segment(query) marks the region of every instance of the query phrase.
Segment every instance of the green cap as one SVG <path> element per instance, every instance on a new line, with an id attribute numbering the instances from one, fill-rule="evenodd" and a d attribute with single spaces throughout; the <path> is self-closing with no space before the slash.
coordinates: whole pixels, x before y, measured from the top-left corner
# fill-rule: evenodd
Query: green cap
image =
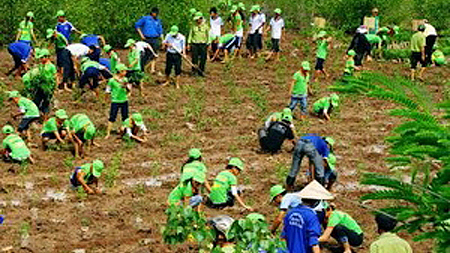
<path id="1" fill-rule="evenodd" d="M 339 104 L 339 96 L 337 94 L 333 93 L 330 97 L 331 98 L 331 102 L 333 106 L 333 107 L 337 107 Z"/>
<path id="2" fill-rule="evenodd" d="M 327 32 L 325 31 L 320 31 L 317 36 L 317 38 L 322 38 L 326 36 L 327 34 Z"/>
<path id="3" fill-rule="evenodd" d="M 80 37 L 81 39 L 89 35 L 86 34 L 84 33 L 83 34 L 82 33 Z"/>
<path id="4" fill-rule="evenodd" d="M 17 91 L 10 91 L 9 93 L 8 91 L 9 97 L 9 98 L 13 98 L 20 97 L 20 93 Z"/>
<path id="5" fill-rule="evenodd" d="M 194 18 L 194 20 L 199 20 L 197 19 L 203 18 L 203 16 L 202 12 L 196 12 Z"/>
<path id="6" fill-rule="evenodd" d="M 125 45 L 125 48 L 131 47 L 130 46 L 135 44 L 137 42 L 133 39 L 128 39 Z"/>
<path id="7" fill-rule="evenodd" d="M 103 49 L 106 53 L 110 52 L 112 50 L 112 46 L 108 44 L 104 46 Z"/>
<path id="8" fill-rule="evenodd" d="M 197 13 L 197 10 L 195 8 L 191 8 L 189 11 L 190 14 L 193 15 Z"/>
<path id="9" fill-rule="evenodd" d="M 60 109 L 55 112 L 55 116 L 59 119 L 67 119 L 68 117 L 68 116 L 65 110 L 64 109 Z"/>
<path id="10" fill-rule="evenodd" d="M 266 221 L 265 217 L 261 214 L 257 213 L 252 213 L 246 216 L 246 220 L 249 220 L 253 222 L 264 222 Z"/>
<path id="11" fill-rule="evenodd" d="M 127 71 L 128 69 L 125 64 L 117 64 L 116 69 L 118 71 Z"/>
<path id="12" fill-rule="evenodd" d="M 331 152 L 328 156 L 327 161 L 328 164 L 330 169 L 333 170 L 335 170 L 336 164 L 336 156 L 332 153 Z"/>
<path id="13" fill-rule="evenodd" d="M 283 13 L 281 12 L 283 11 L 279 8 L 276 8 L 274 11 L 274 13 L 279 14 Z"/>
<path id="14" fill-rule="evenodd" d="M 232 14 L 238 11 L 238 10 L 237 6 L 233 5 L 230 11 L 231 14 L 232 12 Z"/>
<path id="15" fill-rule="evenodd" d="M 96 129 L 94 125 L 93 124 L 89 124 L 89 125 L 86 129 L 84 135 L 84 139 L 88 140 L 92 140 L 94 138 L 96 131 Z"/>
<path id="16" fill-rule="evenodd" d="M 201 157 L 202 155 L 200 149 L 194 148 L 192 149 L 190 149 L 189 152 L 189 158 L 197 159 Z"/>
<path id="17" fill-rule="evenodd" d="M 239 2 L 238 4 L 238 8 L 242 10 L 246 10 L 245 4 L 243 2 Z"/>
<path id="18" fill-rule="evenodd" d="M 55 31 L 56 30 L 51 29 L 47 29 L 46 32 L 47 35 L 46 38 L 49 39 L 52 37 Z"/>
<path id="19" fill-rule="evenodd" d="M 283 116 L 287 115 L 291 115 L 292 117 L 292 110 L 289 108 L 284 108 L 282 114 Z"/>
<path id="20" fill-rule="evenodd" d="M 347 54 L 350 56 L 355 56 L 356 54 L 356 52 L 352 49 L 353 50 L 349 50 Z"/>
<path id="21" fill-rule="evenodd" d="M 235 157 L 230 159 L 228 165 L 230 166 L 234 166 L 238 168 L 239 170 L 243 171 L 244 169 L 244 162 L 240 159 Z"/>
<path id="22" fill-rule="evenodd" d="M 139 126 L 144 125 L 143 119 L 141 114 L 139 113 L 134 113 L 133 115 L 132 113 L 132 118 L 135 123 L 135 124 Z"/>
<path id="23" fill-rule="evenodd" d="M 335 142 L 335 140 L 333 138 L 329 137 L 325 137 L 324 139 L 332 148 L 334 146 Z"/>
<path id="24" fill-rule="evenodd" d="M 285 192 L 286 192 L 286 191 L 282 185 L 276 185 L 272 187 L 271 186 L 270 193 L 270 202 L 272 202 L 276 196 L 277 196 Z"/>
<path id="25" fill-rule="evenodd" d="M 293 116 L 291 115 L 283 115 L 282 120 L 289 122 L 292 122 L 293 120 Z"/>
<path id="26" fill-rule="evenodd" d="M 28 12 L 27 12 L 26 16 L 32 18 L 34 17 L 34 13 L 30 11 Z"/>
<path id="27" fill-rule="evenodd" d="M 38 59 L 46 57 L 49 57 L 50 55 L 50 53 L 48 49 L 44 48 L 45 49 L 40 49 L 38 53 L 35 54 L 37 54 L 36 57 Z"/>
<path id="28" fill-rule="evenodd" d="M 310 66 L 309 62 L 305 61 L 304 60 L 301 64 L 301 65 L 303 69 L 304 70 L 310 71 L 308 70 L 310 70 Z"/>
<path id="29" fill-rule="evenodd" d="M 253 5 L 250 10 L 250 12 L 260 11 L 259 10 L 259 6 L 255 5 Z"/>
<path id="30" fill-rule="evenodd" d="M 104 163 L 100 160 L 96 159 L 98 160 L 94 160 L 92 164 L 93 168 L 93 176 L 97 178 L 99 178 L 101 176 L 102 172 L 104 169 Z"/>
<path id="31" fill-rule="evenodd" d="M 173 35 L 174 35 L 178 34 L 179 30 L 178 26 L 177 25 L 173 25 L 170 30 L 170 34 Z"/>
<path id="32" fill-rule="evenodd" d="M 2 128 L 2 132 L 5 134 L 9 134 L 14 133 L 14 128 L 10 125 L 6 125 Z"/>
<path id="33" fill-rule="evenodd" d="M 63 16 L 64 17 L 65 16 L 65 12 L 62 10 L 58 10 L 56 16 L 59 17 Z"/>

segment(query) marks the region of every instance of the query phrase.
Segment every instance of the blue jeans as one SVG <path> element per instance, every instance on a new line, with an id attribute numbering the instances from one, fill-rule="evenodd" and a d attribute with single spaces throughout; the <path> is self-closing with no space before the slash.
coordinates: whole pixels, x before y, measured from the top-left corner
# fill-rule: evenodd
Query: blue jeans
<path id="1" fill-rule="evenodd" d="M 289 107 L 293 112 L 297 105 L 298 104 L 300 104 L 300 108 L 303 115 L 307 115 L 307 95 L 293 95 L 291 96 L 291 100 L 289 106 Z"/>

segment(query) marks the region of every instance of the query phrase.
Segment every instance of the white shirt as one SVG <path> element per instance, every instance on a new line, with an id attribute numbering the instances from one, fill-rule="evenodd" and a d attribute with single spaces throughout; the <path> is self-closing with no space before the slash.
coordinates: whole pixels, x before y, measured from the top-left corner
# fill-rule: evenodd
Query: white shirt
<path id="1" fill-rule="evenodd" d="M 283 18 L 280 18 L 277 20 L 274 19 L 276 18 L 272 18 L 270 22 L 271 30 L 271 35 L 273 39 L 281 39 L 282 33 L 282 31 L 285 25 Z"/>
<path id="2" fill-rule="evenodd" d="M 126 131 L 126 135 L 129 137 L 133 136 L 132 135 L 132 129 L 128 127 L 127 127 L 125 131 Z M 142 131 L 146 132 L 147 130 L 146 126 L 143 123 L 142 125 L 138 125 L 139 129 Z"/>
<path id="3" fill-rule="evenodd" d="M 223 21 L 221 17 L 216 17 L 218 18 L 214 19 L 211 17 L 210 18 L 210 37 L 214 39 L 221 36 L 221 29 L 224 24 L 223 25 Z"/>
<path id="4" fill-rule="evenodd" d="M 426 37 L 430 36 L 431 35 L 437 36 L 437 34 L 436 30 L 432 25 L 428 24 L 424 24 L 425 28 L 425 29 L 424 33 Z"/>
<path id="5" fill-rule="evenodd" d="M 135 43 L 135 45 L 136 49 L 140 52 L 144 52 L 146 48 L 147 49 L 151 50 L 152 49 L 150 45 L 146 42 L 142 41 L 139 41 Z"/>
<path id="6" fill-rule="evenodd" d="M 295 207 L 301 204 L 302 202 L 301 198 L 299 197 L 298 193 L 288 193 L 284 195 L 280 204 L 279 207 L 280 210 L 287 210 L 291 208 Z"/>
<path id="7" fill-rule="evenodd" d="M 83 44 L 79 43 L 74 43 L 76 44 L 71 44 L 65 48 L 70 51 L 71 55 L 75 57 L 81 57 L 87 55 L 89 52 L 89 47 Z"/>
<path id="8" fill-rule="evenodd" d="M 266 21 L 265 14 L 261 13 L 259 14 L 254 15 L 256 16 L 251 15 L 249 20 L 250 26 L 250 32 L 251 34 L 255 34 L 257 32 L 260 34 L 264 33 L 263 32 L 263 27 L 261 27 L 264 22 Z M 260 27 L 262 28 L 259 28 Z"/>

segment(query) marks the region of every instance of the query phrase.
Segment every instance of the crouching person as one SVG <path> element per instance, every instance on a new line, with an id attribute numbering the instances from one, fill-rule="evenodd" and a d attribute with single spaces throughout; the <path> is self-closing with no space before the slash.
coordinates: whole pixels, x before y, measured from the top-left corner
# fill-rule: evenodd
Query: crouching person
<path id="1" fill-rule="evenodd" d="M 3 147 L 0 152 L 4 161 L 9 162 L 18 163 L 22 163 L 26 161 L 30 161 L 31 163 L 35 163 L 31 156 L 31 152 L 30 151 L 23 140 L 16 134 L 14 128 L 9 125 L 5 125 L 2 130 L 3 134 L 6 136 L 3 140 L 2 147 Z"/>
<path id="2" fill-rule="evenodd" d="M 203 197 L 201 196 L 202 188 L 204 184 L 205 180 L 205 174 L 198 172 L 186 175 L 186 177 L 181 179 L 181 181 L 172 191 L 169 195 L 168 200 L 168 205 L 184 205 L 189 204 L 192 208 L 196 208 L 200 209 L 200 206 L 203 201 Z"/>
<path id="3" fill-rule="evenodd" d="M 94 143 L 94 139 L 96 131 L 96 129 L 94 125 L 87 115 L 83 114 L 75 114 L 70 120 L 70 136 L 72 137 L 72 141 L 74 145 L 75 151 L 75 157 L 82 156 L 84 154 L 83 149 L 84 144 L 87 143 L 89 148 L 92 145 L 99 146 Z"/>
<path id="4" fill-rule="evenodd" d="M 51 140 L 56 140 L 58 143 L 63 144 L 65 143 L 64 138 L 68 135 L 69 127 L 69 122 L 67 113 L 64 109 L 60 109 L 55 112 L 55 117 L 53 117 L 44 122 L 43 129 L 41 134 L 43 150 L 45 151 L 47 148 L 47 143 Z"/>
<path id="5" fill-rule="evenodd" d="M 78 167 L 76 167 L 70 178 L 70 181 L 73 187 L 77 187 L 82 186 L 84 191 L 88 194 L 100 194 L 101 190 L 98 185 L 99 179 L 104 169 L 104 163 L 100 160 L 94 160 L 92 164 L 88 163 Z"/>
<path id="6" fill-rule="evenodd" d="M 143 121 L 142 115 L 139 113 L 133 113 L 132 115 L 123 122 L 123 127 L 122 125 L 121 132 L 122 136 L 126 139 L 127 138 L 135 140 L 142 143 L 146 142 L 147 129 Z M 143 132 L 143 136 L 139 138 L 138 133 L 140 129 Z"/>

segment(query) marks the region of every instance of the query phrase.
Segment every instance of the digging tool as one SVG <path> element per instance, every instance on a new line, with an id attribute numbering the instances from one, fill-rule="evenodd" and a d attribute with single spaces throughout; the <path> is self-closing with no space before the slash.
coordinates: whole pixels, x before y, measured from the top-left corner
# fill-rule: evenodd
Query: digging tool
<path id="1" fill-rule="evenodd" d="M 192 67 L 199 71 L 202 75 L 204 75 L 203 71 L 196 65 L 191 62 L 184 54 L 182 54 L 180 50 L 174 46 L 175 45 L 170 44 L 173 49 L 179 54 L 180 54 L 185 61 Z"/>

